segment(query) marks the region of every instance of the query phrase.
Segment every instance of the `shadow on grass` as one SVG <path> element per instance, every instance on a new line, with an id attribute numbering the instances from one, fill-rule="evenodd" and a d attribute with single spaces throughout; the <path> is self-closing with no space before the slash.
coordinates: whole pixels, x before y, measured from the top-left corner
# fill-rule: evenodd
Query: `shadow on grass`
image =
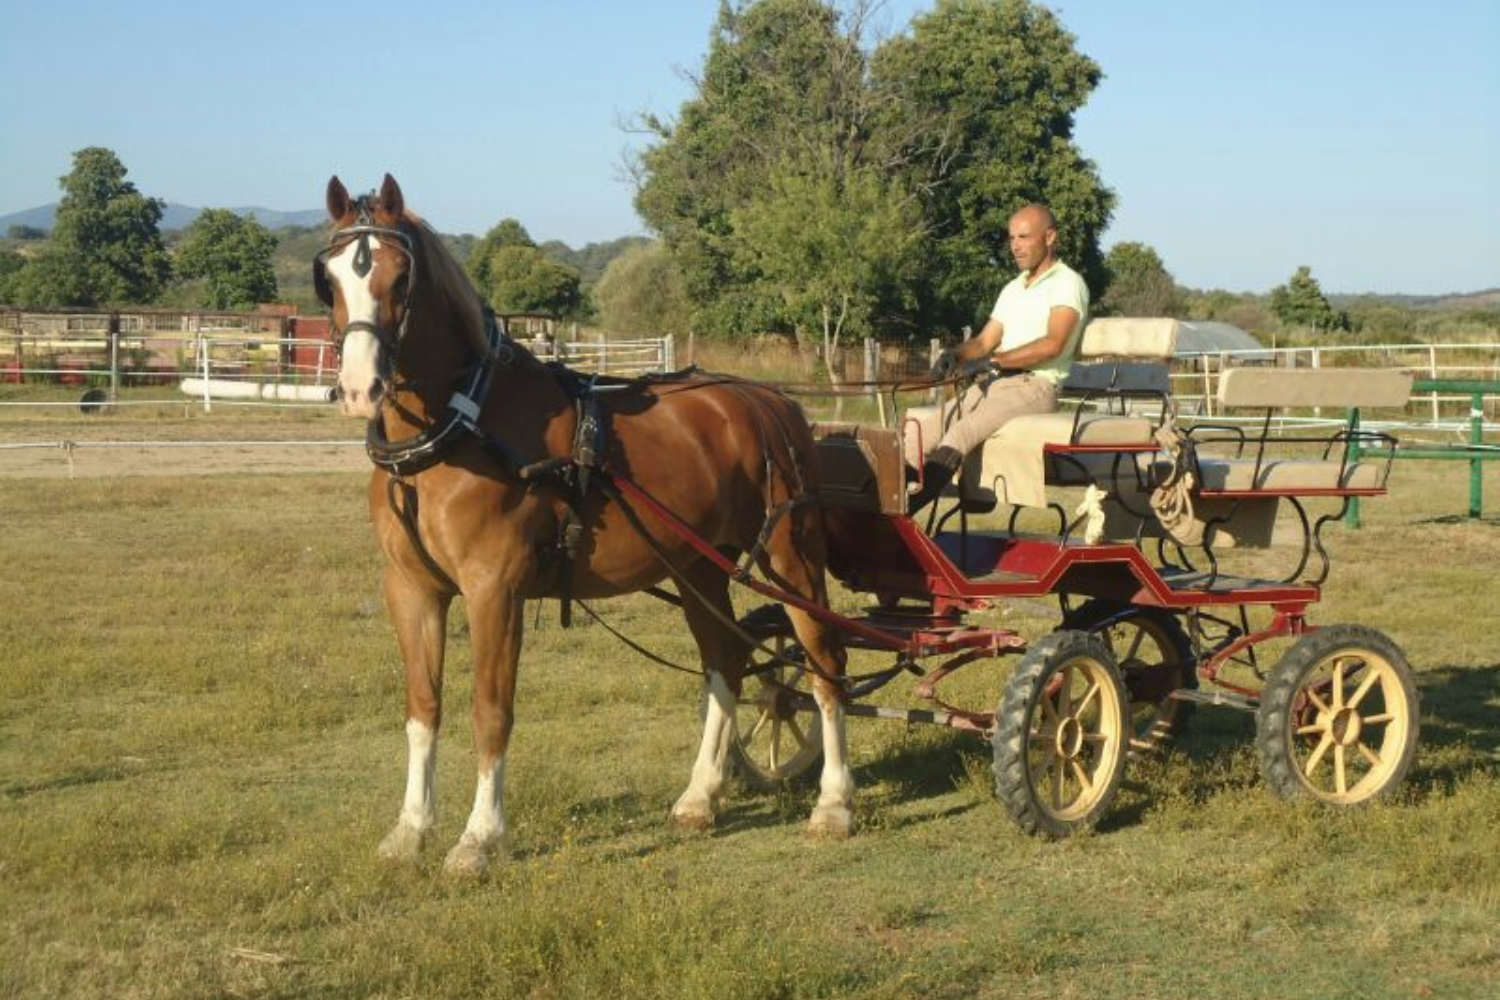
<path id="1" fill-rule="evenodd" d="M 1500 663 L 1474 667 L 1448 664 L 1419 674 L 1417 680 L 1422 706 L 1421 741 L 1435 747 L 1463 744 L 1494 756 L 1500 749 Z"/>
<path id="2" fill-rule="evenodd" d="M 1416 519 L 1412 523 L 1422 525 L 1480 525 L 1495 528 L 1500 528 L 1500 516 L 1482 516 L 1474 519 L 1466 514 L 1451 514 L 1426 518 Z"/>

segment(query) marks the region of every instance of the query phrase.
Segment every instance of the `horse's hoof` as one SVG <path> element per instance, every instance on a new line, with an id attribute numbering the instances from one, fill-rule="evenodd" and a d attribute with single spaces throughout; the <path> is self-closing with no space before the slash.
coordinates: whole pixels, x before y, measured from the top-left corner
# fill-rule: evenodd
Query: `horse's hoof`
<path id="1" fill-rule="evenodd" d="M 448 852 L 444 862 L 444 872 L 451 876 L 467 878 L 477 878 L 485 872 L 493 859 L 504 851 L 503 842 L 496 840 L 484 842 L 464 837 Z"/>
<path id="2" fill-rule="evenodd" d="M 681 798 L 671 811 L 671 819 L 674 825 L 681 829 L 696 832 L 704 832 L 713 829 L 716 817 L 711 803 L 706 801 L 688 801 Z"/>
<path id="3" fill-rule="evenodd" d="M 852 835 L 854 823 L 851 809 L 841 805 L 820 806 L 813 811 L 808 827 L 809 833 L 815 836 L 832 839 L 843 839 Z"/>
<path id="4" fill-rule="evenodd" d="M 408 862 L 417 860 L 425 842 L 426 834 L 406 824 L 398 822 L 394 828 L 382 839 L 378 848 L 379 855 L 386 860 Z"/>

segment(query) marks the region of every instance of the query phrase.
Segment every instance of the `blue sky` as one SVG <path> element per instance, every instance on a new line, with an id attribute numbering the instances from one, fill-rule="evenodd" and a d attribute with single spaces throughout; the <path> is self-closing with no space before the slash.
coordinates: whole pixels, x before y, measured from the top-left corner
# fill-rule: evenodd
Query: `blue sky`
<path id="1" fill-rule="evenodd" d="M 258 205 L 283 211 L 316 207 L 332 172 L 356 189 L 372 187 L 387 169 L 399 179 L 412 206 L 445 232 L 481 232 L 504 216 L 517 217 L 537 239 L 561 238 L 574 246 L 643 231 L 620 168 L 625 153 L 640 140 L 619 127 L 635 111 L 673 112 L 691 90 L 681 74 L 700 67 L 717 0 L 664 0 L 644 5 L 573 0 L 340 4 L 109 3 L 55 0 L 8 4 L 0 52 L 9 91 L 0 109 L 0 215 L 54 201 L 74 150 L 93 144 L 115 149 L 141 191 L 198 206 Z M 1140 239 L 1156 248 L 1181 283 L 1264 291 L 1307 263 L 1327 290 L 1436 293 L 1500 286 L 1500 8 L 1495 0 L 1412 5 L 1381 0 L 1226 4 L 1172 0 L 1078 0 L 1053 7 L 1107 76 L 1077 119 L 1076 139 L 1119 198 L 1106 243 Z M 896 32 L 933 0 L 888 0 L 879 20 Z"/>

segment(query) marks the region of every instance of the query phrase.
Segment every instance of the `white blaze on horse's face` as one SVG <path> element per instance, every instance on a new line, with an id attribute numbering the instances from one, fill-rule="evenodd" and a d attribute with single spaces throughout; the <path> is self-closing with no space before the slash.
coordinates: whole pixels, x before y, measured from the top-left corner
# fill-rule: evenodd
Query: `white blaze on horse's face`
<path id="1" fill-rule="evenodd" d="M 344 414 L 369 418 L 375 415 L 378 400 L 381 345 L 369 328 L 357 328 L 348 333 L 343 342 L 339 378 L 341 407 Z M 342 297 L 345 313 L 344 328 L 359 323 L 378 324 L 379 303 L 372 288 L 377 269 L 372 267 L 362 275 L 357 274 L 354 263 L 360 243 L 356 238 L 326 261 L 326 270 Z M 381 246 L 379 239 L 372 235 L 367 237 L 371 258 Z"/>

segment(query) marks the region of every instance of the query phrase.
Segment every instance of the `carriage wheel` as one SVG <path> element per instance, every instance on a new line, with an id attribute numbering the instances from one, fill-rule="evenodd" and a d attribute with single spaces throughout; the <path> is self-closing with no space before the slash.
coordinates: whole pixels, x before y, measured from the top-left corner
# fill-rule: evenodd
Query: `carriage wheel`
<path id="1" fill-rule="evenodd" d="M 1065 626 L 1099 635 L 1113 652 L 1128 695 L 1132 734 L 1129 745 L 1132 752 L 1146 752 L 1158 749 L 1184 733 L 1194 705 L 1170 698 L 1172 691 L 1199 686 L 1191 642 L 1177 617 L 1161 609 L 1094 599 L 1083 604 L 1065 619 Z"/>
<path id="2" fill-rule="evenodd" d="M 1323 628 L 1302 637 L 1275 666 L 1262 694 L 1257 723 L 1257 745 L 1268 784 L 1283 797 L 1311 796 L 1331 804 L 1356 804 L 1389 793 L 1404 777 L 1414 756 L 1419 725 L 1416 693 L 1411 669 L 1400 649 L 1381 633 L 1365 627 L 1348 625 Z"/>
<path id="3" fill-rule="evenodd" d="M 1093 825 L 1109 805 L 1122 779 L 1129 732 L 1127 696 L 1112 654 L 1101 637 L 1081 631 L 1060 630 L 1046 637 L 1023 657 L 1005 690 L 997 716 L 993 742 L 997 793 L 1003 805 L 1025 832 L 1061 838 Z"/>
<path id="4" fill-rule="evenodd" d="M 806 772 L 822 759 L 821 714 L 800 705 L 800 696 L 811 693 L 806 673 L 761 653 L 754 653 L 748 669 L 761 671 L 744 679 L 736 707 L 729 755 L 733 768 L 749 786 L 762 790 L 769 790 Z M 776 654 L 799 663 L 804 661 L 803 649 L 792 636 L 789 620 L 785 629 L 772 636 L 768 644 Z"/>

